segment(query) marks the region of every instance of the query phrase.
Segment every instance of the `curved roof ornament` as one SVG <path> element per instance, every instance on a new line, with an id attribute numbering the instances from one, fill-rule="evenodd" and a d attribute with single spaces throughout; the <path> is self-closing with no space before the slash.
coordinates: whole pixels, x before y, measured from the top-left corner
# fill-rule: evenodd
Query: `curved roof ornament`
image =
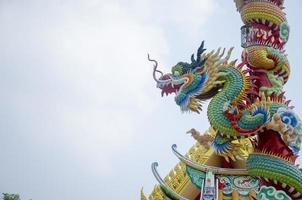
<path id="1" fill-rule="evenodd" d="M 210 166 L 193 161 L 179 153 L 177 150 L 177 145 L 175 144 L 173 144 L 171 148 L 172 148 L 173 153 L 178 157 L 178 159 L 185 163 L 186 165 L 201 171 L 206 172 L 211 172 L 215 174 L 219 174 L 234 175 L 248 175 L 248 173 L 247 169 L 242 169 L 226 168 L 222 168 L 218 167 Z"/>
<path id="2" fill-rule="evenodd" d="M 161 190 L 166 194 L 169 198 L 177 200 L 189 200 L 186 198 L 181 196 L 172 190 L 163 179 L 162 179 L 157 170 L 158 164 L 157 162 L 153 162 L 151 166 L 152 172 L 158 182 L 159 182 Z"/>

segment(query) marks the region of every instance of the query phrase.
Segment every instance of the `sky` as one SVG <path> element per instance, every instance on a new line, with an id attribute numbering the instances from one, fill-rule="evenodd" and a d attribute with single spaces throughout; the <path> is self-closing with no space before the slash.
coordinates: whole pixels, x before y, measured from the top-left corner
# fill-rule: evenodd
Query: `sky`
<path id="1" fill-rule="evenodd" d="M 210 50 L 220 47 L 235 47 L 233 58 L 240 58 L 240 28 L 242 23 L 232 1 L 197 0 L 175 1 L 145 0 L 11 0 L 0 0 L 0 92 L 0 161 L 0 193 L 17 193 L 25 200 L 138 199 L 141 187 L 148 195 L 156 183 L 150 168 L 152 162 L 159 161 L 159 172 L 164 176 L 178 161 L 172 153 L 170 148 L 173 143 L 178 145 L 180 152 L 185 153 L 195 141 L 184 132 L 194 127 L 201 132 L 209 127 L 206 112 L 199 114 L 182 114 L 174 102 L 173 96 L 162 98 L 152 78 L 152 63 L 147 62 L 147 53 L 159 61 L 160 69 L 166 72 L 179 61 L 189 61 L 191 54 L 195 52 L 202 40 L 206 41 L 205 45 Z M 292 73 L 289 81 L 285 87 L 287 97 L 291 99 L 297 113 L 302 113 L 302 96 L 300 86 L 302 70 L 299 66 L 302 27 L 300 22 L 302 2 L 298 0 L 292 0 L 285 3 L 288 20 L 291 26 L 290 40 L 286 48 L 291 65 Z"/>

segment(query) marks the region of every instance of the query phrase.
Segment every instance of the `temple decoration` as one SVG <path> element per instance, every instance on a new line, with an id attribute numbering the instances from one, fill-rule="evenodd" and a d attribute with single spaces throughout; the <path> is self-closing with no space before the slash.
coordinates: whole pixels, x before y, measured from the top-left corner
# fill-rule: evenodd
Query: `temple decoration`
<path id="1" fill-rule="evenodd" d="M 286 97 L 283 87 L 289 79 L 290 67 L 285 50 L 285 46 L 289 38 L 290 29 L 283 11 L 284 0 L 234 0 L 244 24 L 241 28 L 241 45 L 243 49 L 241 63 L 230 59 L 233 48 L 225 49 L 219 48 L 210 52 L 206 51 L 204 42 L 198 47 L 196 54 L 192 54 L 190 62 L 179 62 L 171 68 L 171 72 L 165 74 L 158 69 L 158 61 L 148 58 L 154 64 L 153 73 L 153 78 L 162 95 L 167 95 L 175 93 L 175 102 L 182 112 L 190 112 L 201 113 L 203 101 L 210 100 L 207 110 L 208 118 L 211 128 L 202 135 L 193 128 L 187 131 L 197 142 L 186 155 L 182 155 L 177 149 L 177 145 L 172 145 L 172 151 L 180 161 L 175 167 L 165 178 L 161 178 L 158 168 L 158 163 L 152 163 L 152 172 L 159 183 L 148 198 L 141 192 L 141 199 L 158 200 L 165 199 L 184 200 L 245 199 L 269 199 L 302 200 L 302 172 L 296 164 L 302 141 L 302 124 L 300 119 L 293 109 Z"/>

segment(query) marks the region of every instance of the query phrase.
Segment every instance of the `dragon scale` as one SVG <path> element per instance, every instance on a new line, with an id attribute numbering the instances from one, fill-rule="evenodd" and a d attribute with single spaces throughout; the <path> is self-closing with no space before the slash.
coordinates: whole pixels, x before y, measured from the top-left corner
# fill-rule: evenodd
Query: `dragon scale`
<path id="1" fill-rule="evenodd" d="M 247 93 L 248 81 L 248 77 L 242 72 L 240 70 L 233 67 L 226 68 L 221 72 L 227 74 L 221 78 L 224 82 L 224 85 L 221 91 L 216 95 L 213 98 L 210 102 L 208 108 L 208 117 L 211 124 L 214 129 L 218 131 L 223 135 L 237 137 L 244 136 L 239 132 L 233 128 L 229 119 L 225 114 L 225 107 L 227 103 L 234 102 L 239 102 L 246 97 Z M 241 129 L 245 129 L 245 132 L 251 132 L 251 130 L 257 129 L 266 122 L 266 113 L 256 112 L 252 112 L 247 110 L 242 113 L 240 118 L 237 123 Z"/>
<path id="2" fill-rule="evenodd" d="M 271 199 L 302 200 L 302 170 L 295 164 L 300 151 L 302 140 L 302 122 L 286 97 L 283 87 L 288 81 L 290 74 L 290 65 L 285 50 L 285 46 L 289 38 L 290 29 L 283 8 L 284 0 L 235 0 L 236 7 L 244 24 L 241 28 L 242 41 L 241 45 L 243 49 L 240 64 L 230 60 L 233 47 L 227 51 L 219 49 L 207 52 L 202 42 L 196 53 L 191 55 L 191 62 L 179 62 L 171 68 L 171 72 L 165 74 L 159 70 L 157 61 L 148 57 L 154 64 L 153 77 L 162 95 L 175 93 L 175 102 L 182 112 L 190 112 L 200 113 L 202 109 L 202 102 L 210 100 L 207 110 L 208 119 L 214 134 L 201 135 L 193 128 L 188 131 L 199 144 L 204 146 L 207 150 L 214 149 L 214 154 L 205 165 L 191 161 L 187 157 L 183 157 L 172 147 L 173 151 L 180 160 L 185 163 L 191 180 L 202 191 L 201 181 L 208 175 L 208 179 L 213 178 L 209 172 L 222 174 L 213 177 L 218 179 L 222 177 L 224 181 L 238 180 L 233 175 L 237 173 L 246 176 L 244 182 L 257 183 L 259 187 L 255 190 L 257 194 L 253 199 Z M 159 179 L 163 191 L 170 199 L 185 199 L 171 190 Z M 247 139 L 252 148 L 248 150 L 242 144 Z M 224 186 L 227 192 L 229 191 L 229 186 Z M 223 177 L 226 173 L 230 173 L 228 177 Z M 242 152 L 248 152 L 247 156 Z M 200 171 L 200 175 L 196 178 Z"/>

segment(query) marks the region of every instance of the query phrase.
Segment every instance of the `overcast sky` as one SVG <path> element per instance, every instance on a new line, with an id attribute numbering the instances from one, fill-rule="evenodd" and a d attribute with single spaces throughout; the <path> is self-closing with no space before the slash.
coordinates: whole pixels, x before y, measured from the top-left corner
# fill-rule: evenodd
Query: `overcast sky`
<path id="1" fill-rule="evenodd" d="M 240 18 L 232 1 L 196 0 L 180 1 L 138 0 L 0 0 L 0 137 L 0 192 L 19 193 L 23 200 L 69 200 L 98 199 L 138 199 L 141 186 L 148 195 L 156 182 L 150 170 L 150 164 L 154 161 L 160 162 L 159 171 L 163 176 L 173 167 L 177 160 L 171 152 L 170 148 L 173 143 L 178 144 L 180 151 L 184 153 L 195 142 L 184 132 L 193 127 L 201 131 L 209 127 L 205 111 L 201 114 L 182 114 L 174 102 L 173 96 L 162 98 L 152 79 L 152 64 L 146 60 L 147 52 L 159 61 L 162 70 L 166 71 L 179 61 L 189 61 L 191 53 L 195 52 L 202 40 L 206 40 L 205 46 L 210 50 L 220 46 L 227 47 L 235 46 L 233 58 L 240 58 Z M 301 36 L 302 2 L 298 0 L 286 1 L 288 17 L 291 28 L 291 34 L 287 49 L 292 69 L 290 80 L 286 87 L 288 98 L 292 99 L 298 113 L 302 113 L 301 75 L 300 52 L 302 41 Z"/>

